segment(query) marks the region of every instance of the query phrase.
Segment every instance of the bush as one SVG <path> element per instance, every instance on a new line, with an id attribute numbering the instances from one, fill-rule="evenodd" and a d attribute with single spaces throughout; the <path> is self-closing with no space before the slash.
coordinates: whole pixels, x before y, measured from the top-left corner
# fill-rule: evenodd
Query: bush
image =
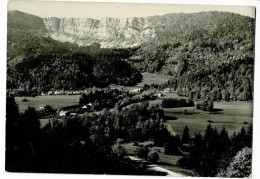
<path id="1" fill-rule="evenodd" d="M 163 99 L 162 102 L 162 107 L 165 108 L 170 108 L 185 107 L 193 107 L 194 105 L 194 104 L 193 100 L 189 99 L 179 99 L 169 98 L 165 98 L 167 99 Z"/>
<path id="2" fill-rule="evenodd" d="M 152 162 L 157 162 L 159 160 L 159 156 L 157 152 L 152 151 L 152 153 L 151 151 L 148 155 L 148 160 Z"/>
<path id="3" fill-rule="evenodd" d="M 148 158 L 149 149 L 141 147 L 137 148 L 135 152 L 138 157 L 146 159 Z"/>
<path id="4" fill-rule="evenodd" d="M 138 142 L 136 140 L 133 145 L 134 146 L 139 146 Z"/>
<path id="5" fill-rule="evenodd" d="M 177 161 L 177 165 L 183 168 L 190 169 L 192 169 L 194 167 L 193 160 L 189 159 L 191 158 L 185 157 L 183 157 Z"/>
<path id="6" fill-rule="evenodd" d="M 26 98 L 23 98 L 22 101 L 23 102 L 27 102 L 30 101 Z"/>
<path id="7" fill-rule="evenodd" d="M 112 149 L 113 153 L 117 155 L 116 156 L 124 158 L 122 157 L 124 157 L 128 154 L 127 153 L 124 147 L 123 147 L 119 144 L 117 144 L 113 146 Z"/>
<path id="8" fill-rule="evenodd" d="M 209 100 L 201 100 L 203 101 L 198 101 L 196 105 L 196 108 L 199 109 L 203 110 L 204 111 L 212 111 L 213 109 L 213 101 Z"/>
<path id="9" fill-rule="evenodd" d="M 148 145 L 143 146 L 148 149 L 149 148 L 153 147 L 155 145 L 151 144 L 146 144 Z"/>

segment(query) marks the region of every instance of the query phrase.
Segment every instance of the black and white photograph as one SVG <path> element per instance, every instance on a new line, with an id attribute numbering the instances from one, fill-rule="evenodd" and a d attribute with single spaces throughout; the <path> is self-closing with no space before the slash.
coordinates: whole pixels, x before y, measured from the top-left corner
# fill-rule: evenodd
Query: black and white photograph
<path id="1" fill-rule="evenodd" d="M 247 178 L 252 177 L 253 130 L 254 123 L 253 112 L 255 91 L 254 86 L 255 60 L 256 6 L 190 4 L 177 4 L 63 1 L 25 1 L 12 0 L 7 3 L 6 66 L 6 72 L 5 149 L 5 171 L 9 173 L 34 173 L 100 175 L 165 176 L 174 177 L 200 177 Z"/>

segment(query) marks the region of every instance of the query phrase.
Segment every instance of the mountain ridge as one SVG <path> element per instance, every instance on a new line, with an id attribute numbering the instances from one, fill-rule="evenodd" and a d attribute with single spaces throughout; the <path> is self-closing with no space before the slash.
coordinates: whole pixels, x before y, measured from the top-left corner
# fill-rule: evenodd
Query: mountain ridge
<path id="1" fill-rule="evenodd" d="M 118 18 L 113 18 L 109 17 L 100 19 L 86 18 L 63 18 L 53 17 L 43 18 L 19 11 L 8 11 L 8 24 L 14 25 L 15 24 L 25 26 L 19 22 L 24 18 L 26 27 L 33 32 L 41 36 L 49 36 L 53 39 L 63 42 L 68 42 L 77 44 L 81 46 L 88 46 L 94 43 L 100 43 L 102 48 L 123 48 L 136 47 L 155 38 L 163 38 L 158 33 L 173 24 L 181 26 L 186 26 L 186 21 L 190 19 L 194 19 L 194 17 L 211 18 L 214 22 L 214 16 L 219 16 L 219 14 L 228 14 L 225 12 L 211 11 L 207 12 L 189 13 L 173 13 L 169 14 L 144 17 Z M 250 18 L 244 16 L 232 13 L 228 13 L 229 14 L 241 18 Z M 36 21 L 37 23 L 30 24 L 30 20 Z M 183 22 L 179 22 L 180 19 L 185 21 Z M 28 26 L 32 25 L 32 29 Z M 37 27 L 35 31 L 35 26 Z M 206 15 L 202 14 L 206 13 Z"/>

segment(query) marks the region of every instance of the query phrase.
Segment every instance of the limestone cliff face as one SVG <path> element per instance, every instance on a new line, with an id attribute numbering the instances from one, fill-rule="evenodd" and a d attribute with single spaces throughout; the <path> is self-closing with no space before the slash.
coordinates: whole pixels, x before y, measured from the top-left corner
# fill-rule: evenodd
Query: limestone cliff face
<path id="1" fill-rule="evenodd" d="M 102 47 L 114 47 L 118 48 L 133 47 L 141 44 L 142 42 L 147 41 L 148 38 L 152 38 L 156 36 L 155 31 L 152 27 L 149 21 L 149 18 L 127 18 L 123 19 L 111 18 L 104 18 L 100 20 L 93 19 L 87 18 L 52 18 L 44 18 L 43 21 L 49 34 L 53 39 L 64 42 L 67 41 L 78 44 L 82 46 L 90 45 L 95 42 L 100 43 Z"/>
<path id="2" fill-rule="evenodd" d="M 100 43 L 102 47 L 124 48 L 137 46 L 146 41 L 152 38 L 156 37 L 155 26 L 154 22 L 151 17 L 144 18 L 140 17 L 128 18 L 121 19 L 117 18 L 104 18 L 99 20 L 95 19 L 87 18 L 58 18 L 54 17 L 46 18 L 42 18 L 26 13 L 18 11 L 8 11 L 8 27 L 12 27 L 18 29 L 22 29 L 32 33 L 33 35 L 44 36 L 44 37 L 49 36 L 54 39 L 63 42 L 67 41 L 73 43 L 77 43 L 78 45 L 85 46 L 90 45 L 95 42 Z"/>

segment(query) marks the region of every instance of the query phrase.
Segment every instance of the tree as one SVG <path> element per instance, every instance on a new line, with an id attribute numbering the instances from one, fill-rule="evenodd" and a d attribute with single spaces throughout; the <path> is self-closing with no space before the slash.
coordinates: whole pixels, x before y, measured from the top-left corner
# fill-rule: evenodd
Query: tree
<path id="1" fill-rule="evenodd" d="M 146 148 L 142 147 L 138 147 L 135 151 L 136 155 L 141 158 L 147 159 L 148 157 L 149 150 Z"/>
<path id="2" fill-rule="evenodd" d="M 125 149 L 125 148 L 118 144 L 115 144 L 112 148 L 113 153 L 117 155 L 115 156 L 122 158 L 126 156 L 127 154 L 126 150 Z"/>
<path id="3" fill-rule="evenodd" d="M 28 126 L 28 130 L 27 131 L 30 136 L 32 136 L 39 132 L 40 130 L 40 126 L 39 115 L 37 111 L 36 112 L 35 108 L 29 106 L 28 109 L 26 109 L 23 115 L 23 123 L 27 128 Z"/>
<path id="4" fill-rule="evenodd" d="M 44 107 L 44 112 L 48 114 L 52 114 L 56 112 L 55 111 L 52 107 L 53 106 L 47 105 L 45 106 Z"/>
<path id="5" fill-rule="evenodd" d="M 216 176 L 221 177 L 240 177 L 238 178 L 249 177 L 251 174 L 251 169 L 252 153 L 252 149 L 247 147 L 246 147 L 239 151 L 233 159 L 226 171 L 222 171 Z"/>
<path id="6" fill-rule="evenodd" d="M 186 125 L 183 131 L 182 139 L 182 143 L 186 144 L 190 142 L 191 138 L 190 139 L 189 129 Z"/>
<path id="7" fill-rule="evenodd" d="M 198 109 L 200 109 L 206 111 L 212 111 L 214 106 L 213 103 L 213 101 L 208 99 L 203 99 L 205 100 L 199 101 L 197 102 L 196 107 Z"/>
<path id="8" fill-rule="evenodd" d="M 165 146 L 165 152 L 163 153 L 170 155 L 180 155 L 181 153 L 179 149 L 181 141 L 180 143 L 180 138 L 177 134 L 177 136 L 168 136 L 168 140 L 167 138 Z"/>
<path id="9" fill-rule="evenodd" d="M 150 152 L 149 152 L 148 156 L 148 160 L 152 162 L 157 162 L 159 160 L 159 156 L 157 152 L 152 151 Z"/>
<path id="10" fill-rule="evenodd" d="M 13 96 L 9 96 L 9 94 L 6 99 L 6 170 L 10 171 L 14 166 L 15 168 L 15 163 L 17 159 L 16 154 L 15 148 L 16 148 L 19 141 L 20 141 L 19 128 L 19 122 L 20 118 L 18 105 L 17 105 Z"/>

